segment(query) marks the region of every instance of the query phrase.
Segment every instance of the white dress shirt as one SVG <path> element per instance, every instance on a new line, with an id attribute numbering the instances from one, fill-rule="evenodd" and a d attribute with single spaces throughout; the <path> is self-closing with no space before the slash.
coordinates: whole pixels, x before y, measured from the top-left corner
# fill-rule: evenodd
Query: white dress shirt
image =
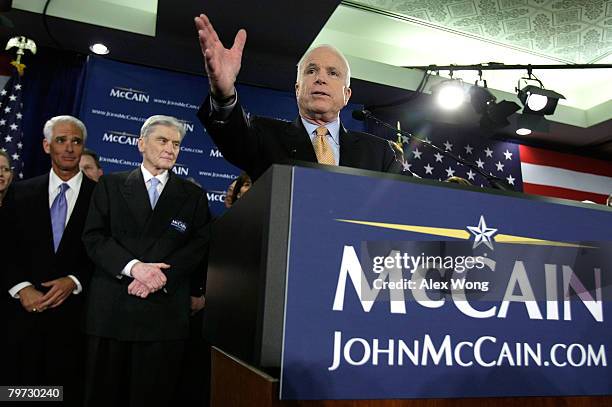
<path id="1" fill-rule="evenodd" d="M 155 176 L 154 176 L 141 164 L 140 168 L 144 179 L 146 189 L 150 188 L 150 180 L 155 177 L 159 180 L 159 182 L 156 188 L 159 196 L 161 197 L 162 192 L 166 185 L 169 178 L 169 174 L 167 170 Z M 140 261 L 138 259 L 134 259 L 128 262 L 121 272 L 121 274 L 127 276 L 131 277 L 131 270 L 134 264 L 138 263 Z"/>
<path id="2" fill-rule="evenodd" d="M 66 220 L 65 227 L 68 223 L 75 206 L 83 179 L 83 173 L 80 171 L 68 181 L 64 181 L 51 169 L 49 177 L 48 189 L 49 203 L 49 208 L 51 208 L 53 202 L 59 193 L 61 184 L 65 182 L 69 185 L 69 189 L 66 190 L 65 195 L 67 203 L 67 209 Z M 19 298 L 18 292 L 25 287 L 33 285 L 28 281 L 24 281 L 14 286 L 9 290 L 9 294 L 14 298 Z M 72 294 L 79 294 L 82 290 L 82 286 L 78 279 L 73 275 L 67 275 L 75 282 L 76 287 Z"/>

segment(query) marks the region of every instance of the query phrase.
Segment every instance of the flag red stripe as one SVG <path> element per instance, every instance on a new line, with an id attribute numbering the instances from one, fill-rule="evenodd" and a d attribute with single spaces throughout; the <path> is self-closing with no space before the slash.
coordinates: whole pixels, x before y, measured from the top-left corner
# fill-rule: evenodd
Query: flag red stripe
<path id="1" fill-rule="evenodd" d="M 612 177 L 612 163 L 606 161 L 583 157 L 575 155 L 567 154 L 520 145 L 519 148 L 521 162 L 561 168 L 575 171 Z"/>
<path id="2" fill-rule="evenodd" d="M 524 193 L 548 196 L 552 197 L 568 199 L 579 201 L 588 200 L 601 204 L 605 204 L 607 197 L 607 195 L 593 193 L 557 187 L 535 184 L 523 183 L 523 191 Z"/>

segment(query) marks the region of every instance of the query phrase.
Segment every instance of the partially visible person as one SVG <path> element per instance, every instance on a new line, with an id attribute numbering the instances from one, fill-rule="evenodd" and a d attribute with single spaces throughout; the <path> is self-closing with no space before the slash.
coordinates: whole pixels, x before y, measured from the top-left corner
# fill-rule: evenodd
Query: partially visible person
<path id="1" fill-rule="evenodd" d="M 12 198 L 7 203 L 5 215 L 11 220 L 2 226 L 2 234 L 11 238 L 2 248 L 4 260 L 1 276 L 5 297 L 10 300 L 8 314 L 3 335 L 9 340 L 8 355 L 2 359 L 2 367 L 10 370 L 13 385 L 64 385 L 64 405 L 80 406 L 82 398 L 83 350 L 84 339 L 81 328 L 84 291 L 88 285 L 92 266 L 81 240 L 81 236 L 95 183 L 83 175 L 78 167 L 87 133 L 83 123 L 73 116 L 56 116 L 47 121 L 44 127 L 43 149 L 51 158 L 50 173 L 13 184 Z"/>
<path id="2" fill-rule="evenodd" d="M 235 186 L 232 193 L 232 202 L 234 203 L 238 200 L 243 197 L 246 192 L 251 188 L 252 184 L 251 178 L 249 176 L 246 172 L 242 172 L 238 178 L 237 178 Z"/>
<path id="3" fill-rule="evenodd" d="M 470 186 L 474 185 L 471 182 L 464 178 L 456 176 L 452 176 L 448 178 L 443 182 L 460 184 L 461 185 Z"/>
<path id="4" fill-rule="evenodd" d="M 329 45 L 322 45 L 308 51 L 298 63 L 295 92 L 299 114 L 293 122 L 248 115 L 244 112 L 235 88 L 235 82 L 241 66 L 242 54 L 246 41 L 246 30 L 241 30 L 237 33 L 232 48 L 226 49 L 206 15 L 200 14 L 195 20 L 205 67 L 209 82 L 210 90 L 197 115 L 226 159 L 248 173 L 255 183 L 271 164 L 302 161 L 402 174 L 402 164 L 397 158 L 389 141 L 366 133 L 347 130 L 343 126 L 339 116 L 340 111 L 347 105 L 352 93 L 350 86 L 350 69 L 347 60 L 340 51 Z"/>
<path id="5" fill-rule="evenodd" d="M 90 283 L 85 322 L 88 356 L 84 406 L 170 406 L 175 404 L 174 395 L 178 388 L 183 358 L 190 328 L 190 313 L 203 307 L 200 285 L 192 283 L 195 274 L 203 284 L 209 235 L 208 225 L 210 220 L 207 197 L 203 190 L 193 183 L 175 175 L 171 170 L 177 160 L 185 131 L 183 124 L 174 117 L 157 115 L 147 118 L 141 129 L 137 147 L 142 155 L 142 164 L 132 171 L 110 174 L 101 178 L 94 192 L 83 236 L 86 248 L 96 267 Z"/>
<path id="6" fill-rule="evenodd" d="M 229 184 L 224 200 L 224 204 L 226 208 L 230 208 L 233 204 L 234 203 L 233 192 L 236 185 L 237 179 L 235 179 Z"/>
<path id="7" fill-rule="evenodd" d="M 81 156 L 79 166 L 82 172 L 93 181 L 98 182 L 99 178 L 103 175 L 103 170 L 100 164 L 98 155 L 93 150 L 85 148 Z"/>
<path id="8" fill-rule="evenodd" d="M 0 208 L 6 196 L 13 178 L 12 163 L 9 155 L 4 151 L 0 149 Z"/>
<path id="9" fill-rule="evenodd" d="M 606 204 L 608 207 L 612 207 L 612 194 L 610 194 L 607 199 Z"/>

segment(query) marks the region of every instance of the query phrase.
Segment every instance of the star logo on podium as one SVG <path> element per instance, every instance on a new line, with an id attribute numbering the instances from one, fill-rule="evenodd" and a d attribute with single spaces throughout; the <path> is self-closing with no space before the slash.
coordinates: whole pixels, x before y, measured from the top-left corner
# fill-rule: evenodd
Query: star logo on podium
<path id="1" fill-rule="evenodd" d="M 497 233 L 497 229 L 487 227 L 486 222 L 482 214 L 479 221 L 478 226 L 467 226 L 467 228 L 474 236 L 474 241 L 473 248 L 475 248 L 482 244 L 484 244 L 492 250 L 493 250 L 493 246 L 492 241 L 493 235 Z"/>

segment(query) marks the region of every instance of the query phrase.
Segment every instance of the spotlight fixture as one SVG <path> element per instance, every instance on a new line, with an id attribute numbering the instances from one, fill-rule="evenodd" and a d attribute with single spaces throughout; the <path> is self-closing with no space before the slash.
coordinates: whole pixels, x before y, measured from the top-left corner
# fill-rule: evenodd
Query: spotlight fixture
<path id="1" fill-rule="evenodd" d="M 435 100 L 439 107 L 448 111 L 457 109 L 458 107 L 462 105 L 465 99 L 465 93 L 462 80 L 451 79 L 442 82 L 432 88 L 432 93 Z"/>
<path id="2" fill-rule="evenodd" d="M 518 116 L 517 121 L 517 125 L 516 134 L 523 136 L 529 135 L 533 133 L 549 133 L 550 129 L 550 122 L 540 115 L 530 114 L 524 113 Z"/>
<path id="3" fill-rule="evenodd" d="M 89 49 L 94 53 L 100 55 L 106 55 L 110 52 L 109 48 L 105 45 L 101 43 L 97 43 L 90 45 Z"/>
<path id="4" fill-rule="evenodd" d="M 470 90 L 470 101 L 475 111 L 482 115 L 480 122 L 481 129 L 494 129 L 504 127 L 509 125 L 508 117 L 520 109 L 520 106 L 516 103 L 504 100 L 496 104 L 497 98 L 491 93 L 487 87 L 486 80 L 483 80 L 481 75 L 482 87 L 478 86 L 478 81 L 476 81 L 474 86 Z"/>
<path id="5" fill-rule="evenodd" d="M 531 72 L 528 72 L 528 78 L 520 78 L 516 89 L 519 99 L 524 106 L 523 113 L 539 115 L 541 116 L 553 114 L 560 99 L 565 99 L 564 96 L 554 91 L 545 89 L 541 81 L 534 76 Z M 520 89 L 520 84 L 521 80 L 526 81 L 538 82 L 539 86 L 533 85 L 528 85 Z"/>

